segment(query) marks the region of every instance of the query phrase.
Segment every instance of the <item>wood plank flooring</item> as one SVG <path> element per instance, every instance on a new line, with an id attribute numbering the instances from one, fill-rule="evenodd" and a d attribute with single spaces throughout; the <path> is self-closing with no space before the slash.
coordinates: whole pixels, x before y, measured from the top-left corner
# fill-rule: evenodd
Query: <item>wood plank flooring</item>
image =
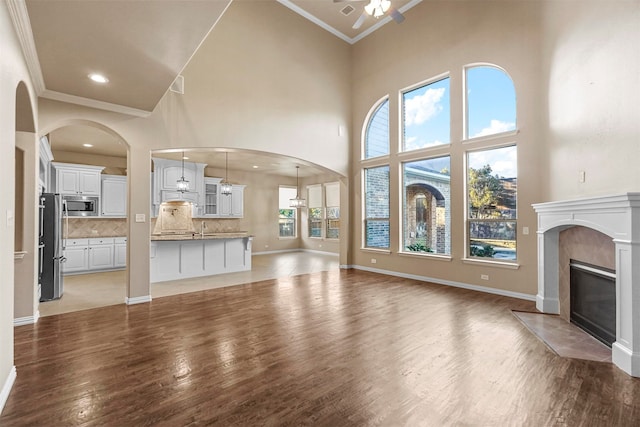
<path id="1" fill-rule="evenodd" d="M 249 426 L 253 425 L 388 426 L 505 426 L 510 425 L 545 426 L 628 426 L 640 424 L 640 382 L 608 363 L 562 358 L 550 351 L 511 314 L 510 309 L 534 310 L 531 302 L 359 271 L 349 270 L 316 273 L 154 299 L 153 303 L 130 306 L 118 305 L 42 318 L 37 324 L 15 328 L 17 379 L 0 419 L 1 426 Z"/>

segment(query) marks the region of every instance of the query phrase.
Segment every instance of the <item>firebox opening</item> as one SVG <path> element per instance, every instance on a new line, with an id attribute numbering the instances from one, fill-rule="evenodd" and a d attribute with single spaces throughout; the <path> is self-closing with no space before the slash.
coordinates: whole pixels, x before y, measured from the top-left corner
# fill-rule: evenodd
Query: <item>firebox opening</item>
<path id="1" fill-rule="evenodd" d="M 610 347 L 616 341 L 616 275 L 614 270 L 578 261 L 571 259 L 570 264 L 570 321 Z"/>

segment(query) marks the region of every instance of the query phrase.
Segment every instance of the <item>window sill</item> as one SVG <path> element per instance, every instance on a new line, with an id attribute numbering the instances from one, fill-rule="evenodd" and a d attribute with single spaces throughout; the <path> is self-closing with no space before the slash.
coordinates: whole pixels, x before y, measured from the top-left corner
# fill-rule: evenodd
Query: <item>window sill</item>
<path id="1" fill-rule="evenodd" d="M 399 252 L 398 255 L 408 257 L 420 258 L 424 258 L 436 260 L 441 261 L 448 261 L 448 262 L 452 261 L 452 257 L 448 255 L 443 255 L 431 253 L 421 253 L 403 252 Z"/>
<path id="2" fill-rule="evenodd" d="M 468 258 L 462 258 L 462 262 L 466 264 L 478 265 L 495 267 L 499 268 L 516 270 L 519 269 L 519 264 L 515 263 L 511 263 L 498 261 L 483 260 Z"/>
<path id="3" fill-rule="evenodd" d="M 364 252 L 376 253 L 387 254 L 391 254 L 391 251 L 388 249 L 381 249 L 371 248 L 361 247 L 360 250 Z"/>
<path id="4" fill-rule="evenodd" d="M 297 238 L 297 236 L 288 237 L 284 237 L 280 236 L 279 235 L 278 240 L 296 240 Z"/>

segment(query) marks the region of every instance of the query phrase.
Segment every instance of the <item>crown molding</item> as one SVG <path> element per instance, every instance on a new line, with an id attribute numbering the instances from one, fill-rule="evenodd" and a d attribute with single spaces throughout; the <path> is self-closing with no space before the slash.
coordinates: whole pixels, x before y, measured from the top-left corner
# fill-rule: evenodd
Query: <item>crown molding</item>
<path id="1" fill-rule="evenodd" d="M 387 16 L 380 20 L 375 24 L 356 36 L 352 38 L 339 31 L 293 3 L 289 0 L 277 0 L 278 2 L 312 22 L 343 40 L 352 45 L 359 41 L 383 26 L 392 21 L 391 17 Z M 402 13 L 403 13 L 422 2 L 422 0 L 413 0 L 397 10 Z"/>
<path id="2" fill-rule="evenodd" d="M 13 25 L 19 40 L 32 83 L 37 95 L 40 96 L 45 90 L 44 80 L 41 69 L 34 40 L 30 21 L 25 1 L 23 0 L 6 0 L 7 5 Z"/>
<path id="3" fill-rule="evenodd" d="M 139 117 L 148 117 L 152 112 L 115 104 L 96 100 L 58 92 L 45 89 L 40 95 L 40 97 L 52 100 L 84 106 L 97 109 L 103 110 Z"/>

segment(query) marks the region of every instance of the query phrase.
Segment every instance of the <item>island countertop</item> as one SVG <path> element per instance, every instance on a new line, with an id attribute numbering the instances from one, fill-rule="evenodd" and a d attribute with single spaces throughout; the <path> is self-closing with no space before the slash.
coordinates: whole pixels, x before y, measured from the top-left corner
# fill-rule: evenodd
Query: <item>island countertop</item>
<path id="1" fill-rule="evenodd" d="M 151 241 L 178 241 L 205 240 L 224 239 L 247 238 L 251 238 L 254 236 L 245 231 L 240 231 L 236 232 L 227 232 L 207 233 L 203 234 L 197 233 L 176 233 L 154 234 L 151 235 Z"/>

